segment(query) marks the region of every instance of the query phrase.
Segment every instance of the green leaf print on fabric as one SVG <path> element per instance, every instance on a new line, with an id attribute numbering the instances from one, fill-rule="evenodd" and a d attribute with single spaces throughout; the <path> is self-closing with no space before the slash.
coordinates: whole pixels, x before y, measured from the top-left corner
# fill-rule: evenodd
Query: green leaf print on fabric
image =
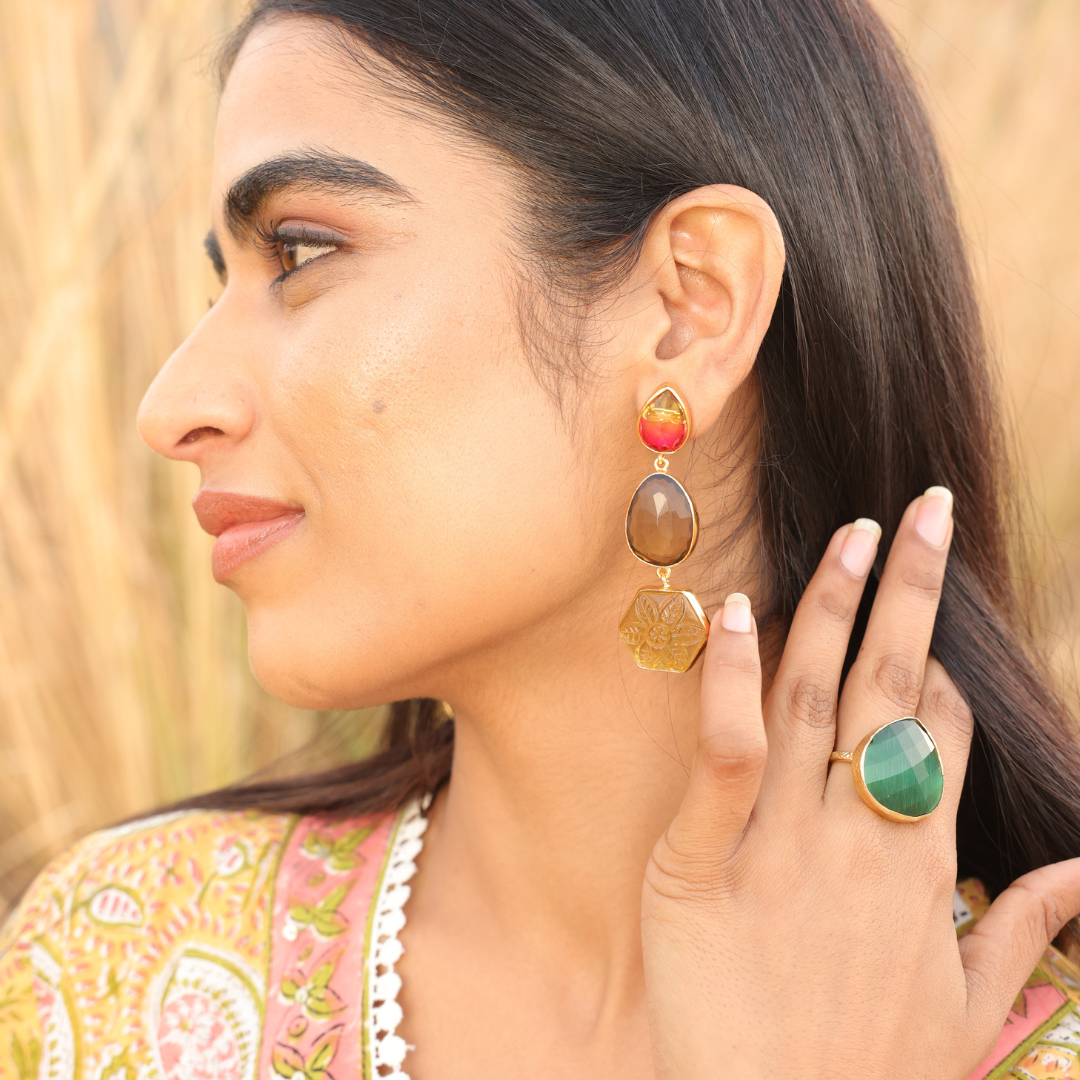
<path id="1" fill-rule="evenodd" d="M 325 1080 L 328 1076 L 328 1069 L 336 1053 L 343 1027 L 339 1025 L 323 1033 L 312 1046 L 310 1053 L 306 1059 L 296 1048 L 281 1044 L 275 1045 L 272 1056 L 272 1066 L 274 1073 L 286 1080 Z"/>
<path id="2" fill-rule="evenodd" d="M 348 922 L 337 910 L 355 882 L 355 878 L 338 886 L 314 906 L 298 902 L 291 902 L 289 909 L 289 918 L 297 929 L 313 928 L 320 937 L 327 938 L 338 936 L 347 929 Z"/>
<path id="3" fill-rule="evenodd" d="M 323 860 L 329 870 L 335 873 L 347 873 L 366 861 L 363 855 L 358 854 L 356 850 L 372 833 L 374 826 L 366 826 L 353 829 L 336 839 L 328 835 L 313 830 L 306 836 L 302 846 L 303 852 L 311 857 Z"/>
<path id="4" fill-rule="evenodd" d="M 11 1047 L 13 1060 L 17 1070 L 19 1080 L 38 1080 L 42 1051 L 40 1042 L 36 1039 L 31 1037 L 25 1046 L 20 1040 L 17 1035 L 13 1035 Z"/>
<path id="5" fill-rule="evenodd" d="M 340 997 L 329 985 L 341 954 L 319 965 L 308 979 L 298 969 L 283 979 L 280 991 L 285 1000 L 301 1006 L 308 1017 L 318 1020 L 325 1020 L 342 1011 L 346 1006 Z"/>

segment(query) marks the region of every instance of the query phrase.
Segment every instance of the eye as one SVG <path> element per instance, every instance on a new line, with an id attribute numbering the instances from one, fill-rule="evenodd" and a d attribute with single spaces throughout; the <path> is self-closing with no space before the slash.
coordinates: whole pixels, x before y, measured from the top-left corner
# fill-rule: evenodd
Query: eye
<path id="1" fill-rule="evenodd" d="M 319 231 L 300 224 L 281 224 L 257 221 L 254 232 L 255 243 L 272 264 L 276 264 L 280 271 L 273 284 L 277 285 L 310 263 L 341 250 L 345 242 L 341 237 L 328 232 Z"/>
<path id="2" fill-rule="evenodd" d="M 291 274 L 306 264 L 337 249 L 337 245 L 326 241 L 304 240 L 294 240 L 279 238 L 276 244 L 277 255 L 285 277 Z"/>

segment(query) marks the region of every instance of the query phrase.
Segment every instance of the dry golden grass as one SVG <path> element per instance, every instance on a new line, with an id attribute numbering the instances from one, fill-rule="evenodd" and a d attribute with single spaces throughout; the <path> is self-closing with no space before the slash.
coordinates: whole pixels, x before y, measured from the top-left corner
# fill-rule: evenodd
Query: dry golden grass
<path id="1" fill-rule="evenodd" d="M 0 7 L 0 328 L 5 358 L 0 380 L 0 911 L 48 856 L 91 827 L 250 772 L 310 738 L 321 719 L 274 703 L 257 688 L 246 668 L 242 614 L 231 595 L 208 576 L 208 538 L 199 532 L 188 505 L 196 482 L 195 471 L 156 461 L 137 439 L 132 420 L 141 394 L 161 363 L 202 314 L 214 287 L 200 243 L 207 225 L 208 172 L 215 102 L 205 71 L 209 51 L 238 15 L 235 0 L 6 0 Z M 1073 0 L 879 0 L 903 39 L 927 90 L 956 178 L 1039 500 L 1073 577 L 1080 575 L 1080 384 L 1076 359 L 1080 342 L 1080 219 L 1071 194 L 1080 187 L 1080 150 L 1072 130 L 1080 110 L 1080 10 Z"/>
<path id="2" fill-rule="evenodd" d="M 1043 556 L 1040 583 L 1045 590 L 1048 644 L 1073 683 L 1078 634 L 1075 603 L 1080 585 L 1080 220 L 1075 193 L 1080 189 L 1080 139 L 1076 138 L 1080 101 L 1080 6 L 1071 0 L 875 0 L 905 46 L 934 117 L 939 136 L 953 172 L 957 197 L 983 294 L 985 315 L 1014 413 L 1023 461 L 1047 544 L 1034 543 L 1034 555 Z"/>
<path id="3" fill-rule="evenodd" d="M 132 422 L 142 393 L 158 367 L 204 312 L 213 286 L 200 245 L 207 226 L 208 169 L 216 99 L 204 74 L 207 45 L 229 28 L 237 13 L 223 0 L 17 0 L 0 5 L 0 237 L 0 314 L 4 353 L 0 443 L 0 907 L 48 856 L 90 827 L 242 775 L 309 737 L 313 719 L 270 701 L 247 674 L 242 614 L 232 596 L 207 578 L 208 540 L 192 519 L 193 471 L 157 463 L 140 443 Z"/>

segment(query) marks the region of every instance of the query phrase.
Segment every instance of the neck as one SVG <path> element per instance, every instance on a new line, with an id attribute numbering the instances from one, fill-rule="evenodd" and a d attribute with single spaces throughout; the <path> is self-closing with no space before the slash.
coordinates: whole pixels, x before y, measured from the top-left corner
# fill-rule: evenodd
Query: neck
<path id="1" fill-rule="evenodd" d="M 428 845 L 411 908 L 424 905 L 424 897 L 506 927 L 529 928 L 550 954 L 554 942 L 563 962 L 593 972 L 606 987 L 619 970 L 635 978 L 640 967 L 640 901 L 643 876 L 651 850 L 677 809 L 684 792 L 696 742 L 701 666 L 681 675 L 639 670 L 615 632 L 619 619 L 646 575 L 636 572 L 633 579 L 560 614 L 456 674 L 447 696 L 456 711 L 455 753 L 451 783 L 434 808 Z"/>

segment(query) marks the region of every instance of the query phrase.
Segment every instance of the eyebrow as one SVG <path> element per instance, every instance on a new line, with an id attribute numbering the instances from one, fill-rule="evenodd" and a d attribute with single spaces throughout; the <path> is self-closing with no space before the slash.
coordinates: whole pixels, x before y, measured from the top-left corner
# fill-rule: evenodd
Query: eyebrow
<path id="1" fill-rule="evenodd" d="M 246 171 L 231 184 L 225 197 L 224 217 L 230 232 L 238 241 L 251 230 L 261 209 L 271 196 L 287 191 L 327 193 L 354 197 L 377 196 L 393 204 L 415 201 L 408 189 L 393 178 L 367 162 L 325 151 L 311 149 L 296 153 L 286 154 L 265 160 Z M 215 252 L 207 244 L 208 253 L 216 265 Z"/>
<path id="2" fill-rule="evenodd" d="M 223 253 L 218 239 L 212 228 L 204 238 L 203 245 L 207 255 L 211 262 L 214 270 L 220 280 L 224 281 L 226 277 L 226 266 Z"/>

